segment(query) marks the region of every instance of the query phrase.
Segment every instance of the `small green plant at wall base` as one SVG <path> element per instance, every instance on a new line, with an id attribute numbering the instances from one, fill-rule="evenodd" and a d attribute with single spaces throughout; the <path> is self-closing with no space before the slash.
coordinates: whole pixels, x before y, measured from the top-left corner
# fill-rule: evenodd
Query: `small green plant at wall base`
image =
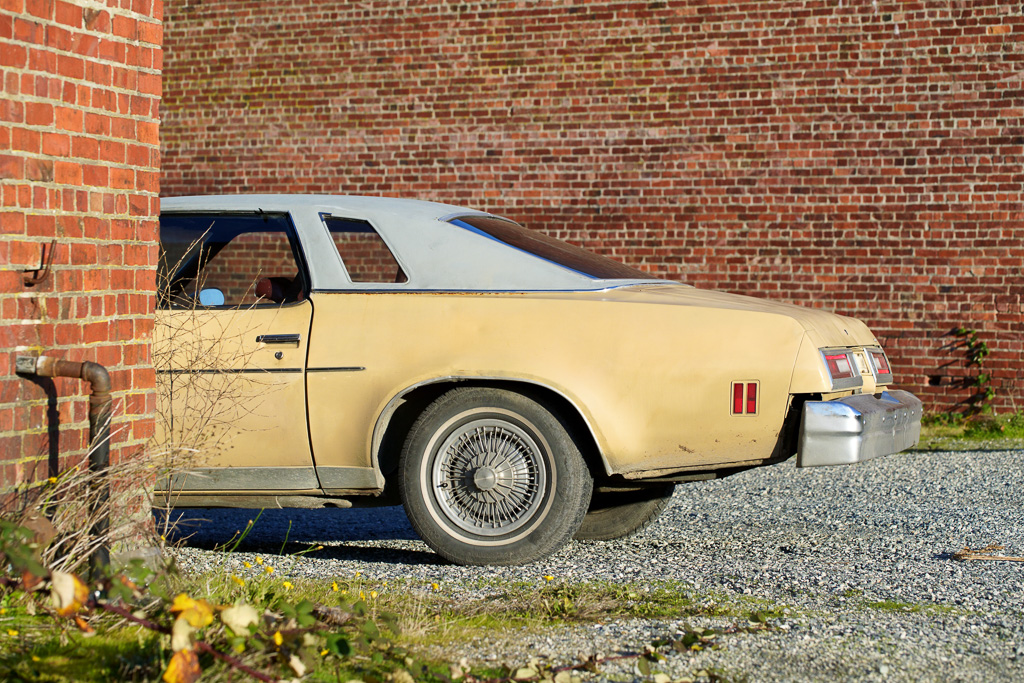
<path id="1" fill-rule="evenodd" d="M 968 371 L 976 367 L 976 373 L 963 378 L 962 386 L 974 388 L 974 392 L 967 400 L 967 415 L 975 415 L 989 412 L 991 408 L 991 401 L 996 396 L 991 384 L 991 374 L 984 371 L 985 358 L 991 353 L 987 344 L 980 338 L 977 330 L 964 327 L 957 327 L 952 333 L 961 340 Z"/>

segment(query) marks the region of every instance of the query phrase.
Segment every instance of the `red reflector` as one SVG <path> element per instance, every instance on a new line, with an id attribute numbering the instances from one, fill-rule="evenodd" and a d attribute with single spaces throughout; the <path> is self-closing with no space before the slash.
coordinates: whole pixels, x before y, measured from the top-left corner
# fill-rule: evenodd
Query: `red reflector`
<path id="1" fill-rule="evenodd" d="M 757 412 L 757 383 L 747 383 L 747 397 L 746 402 L 747 408 L 746 412 L 749 414 L 753 414 Z"/>
<path id="2" fill-rule="evenodd" d="M 741 383 L 733 383 L 733 414 L 742 414 L 743 412 L 744 399 L 743 395 L 744 385 Z"/>

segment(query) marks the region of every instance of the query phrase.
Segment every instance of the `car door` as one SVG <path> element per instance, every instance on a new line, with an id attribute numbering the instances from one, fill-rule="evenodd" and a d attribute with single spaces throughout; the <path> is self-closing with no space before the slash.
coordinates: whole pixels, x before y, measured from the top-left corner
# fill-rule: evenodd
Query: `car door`
<path id="1" fill-rule="evenodd" d="M 315 491 L 319 488 L 310 450 L 306 420 L 305 359 L 312 316 L 307 273 L 297 235 L 288 214 L 248 213 L 165 213 L 161 218 L 161 249 L 157 329 L 154 342 L 154 362 L 158 375 L 158 441 L 175 462 L 188 470 L 171 478 L 174 493 Z"/>

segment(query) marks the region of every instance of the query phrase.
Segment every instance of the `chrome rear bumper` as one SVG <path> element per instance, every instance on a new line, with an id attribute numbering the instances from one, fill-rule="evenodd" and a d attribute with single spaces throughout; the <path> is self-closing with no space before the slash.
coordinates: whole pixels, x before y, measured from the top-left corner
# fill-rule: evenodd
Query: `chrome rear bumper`
<path id="1" fill-rule="evenodd" d="M 898 452 L 912 447 L 919 442 L 921 428 L 922 402 L 908 391 L 883 391 L 880 396 L 870 395 L 856 395 L 829 401 L 810 401 L 804 404 L 800 431 L 797 463 L 798 467 L 850 464 Z"/>

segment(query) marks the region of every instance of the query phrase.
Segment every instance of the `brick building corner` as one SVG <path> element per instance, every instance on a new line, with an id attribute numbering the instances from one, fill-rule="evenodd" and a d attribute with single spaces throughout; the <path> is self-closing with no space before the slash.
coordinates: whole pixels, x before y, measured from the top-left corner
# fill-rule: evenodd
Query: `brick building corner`
<path id="1" fill-rule="evenodd" d="M 16 355 L 44 355 L 103 364 L 111 375 L 114 404 L 111 456 L 114 463 L 138 451 L 152 433 L 155 402 L 150 347 L 153 325 L 160 158 L 158 128 L 161 88 L 162 0 L 67 2 L 60 0 L 3 0 L 0 4 L 0 214 L 0 418 L 0 491 L 44 478 L 81 459 L 88 449 L 88 384 L 77 379 L 22 378 L 15 374 Z M 25 276 L 36 276 L 53 251 L 51 272 L 38 284 L 26 284 Z"/>

